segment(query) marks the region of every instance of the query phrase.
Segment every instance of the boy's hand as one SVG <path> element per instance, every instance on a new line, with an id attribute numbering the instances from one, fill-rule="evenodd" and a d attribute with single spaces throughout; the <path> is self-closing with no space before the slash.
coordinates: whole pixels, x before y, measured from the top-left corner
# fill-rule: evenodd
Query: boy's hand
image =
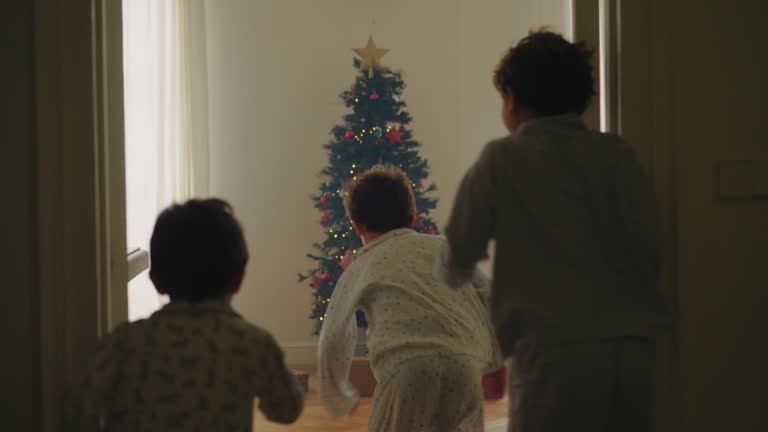
<path id="1" fill-rule="evenodd" d="M 484 374 L 482 378 L 482 384 L 485 401 L 498 401 L 504 397 L 507 383 L 506 376 L 506 367 Z"/>

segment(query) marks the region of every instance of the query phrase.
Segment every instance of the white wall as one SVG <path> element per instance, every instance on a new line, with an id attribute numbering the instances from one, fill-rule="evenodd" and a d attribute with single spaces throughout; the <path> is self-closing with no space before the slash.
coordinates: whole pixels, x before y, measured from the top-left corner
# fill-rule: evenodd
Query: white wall
<path id="1" fill-rule="evenodd" d="M 371 33 L 380 46 L 393 49 L 383 60 L 386 65 L 403 71 L 407 86 L 404 97 L 414 118 L 412 126 L 432 167 L 431 179 L 439 186 L 440 205 L 434 215 L 442 226 L 462 173 L 488 140 L 505 134 L 500 118 L 500 101 L 491 83 L 492 70 L 506 48 L 531 29 L 546 24 L 570 34 L 568 0 L 405 1 L 369 2 L 346 0 L 311 1 L 307 0 L 218 0 L 206 2 L 211 156 L 210 193 L 230 200 L 244 226 L 252 257 L 242 292 L 236 297 L 235 306 L 246 318 L 270 330 L 286 349 L 290 363 L 313 362 L 314 344 L 310 319 L 311 289 L 296 282 L 296 273 L 311 268 L 312 262 L 304 257 L 313 242 L 322 239 L 318 216 L 308 196 L 319 188 L 318 173 L 327 162 L 322 146 L 329 139 L 328 132 L 347 111 L 336 97 L 354 81 L 351 48 L 363 46 Z"/>

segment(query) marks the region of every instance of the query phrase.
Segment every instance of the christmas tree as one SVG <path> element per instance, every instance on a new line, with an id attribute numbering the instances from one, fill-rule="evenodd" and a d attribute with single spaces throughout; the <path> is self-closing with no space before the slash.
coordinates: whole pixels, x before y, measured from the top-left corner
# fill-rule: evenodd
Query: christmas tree
<path id="1" fill-rule="evenodd" d="M 343 124 L 336 125 L 330 130 L 331 140 L 323 146 L 328 152 L 328 165 L 320 172 L 324 180 L 318 194 L 311 196 L 321 214 L 320 222 L 325 234 L 325 241 L 313 245 L 315 252 L 306 255 L 317 263 L 314 268 L 298 277 L 300 281 L 309 281 L 314 297 L 310 319 L 315 320 L 315 333 L 319 332 L 335 284 L 362 244 L 346 214 L 343 204 L 346 184 L 356 179 L 356 175 L 378 164 L 395 165 L 407 174 L 413 185 L 418 213 L 414 230 L 429 234 L 437 233 L 436 223 L 429 218 L 429 212 L 436 207 L 437 200 L 429 196 L 437 187 L 433 184 L 425 185 L 429 170 L 427 162 L 418 155 L 420 144 L 414 140 L 412 132 L 408 127 L 411 121 L 405 102 L 401 99 L 405 85 L 401 74 L 381 65 L 381 57 L 390 50 L 377 47 L 370 37 L 367 47 L 352 50 L 360 57 L 354 57 L 354 66 L 360 70 L 352 87 L 340 94 L 341 101 L 352 111 L 343 117 Z M 358 313 L 358 326 L 366 327 L 365 317 Z"/>

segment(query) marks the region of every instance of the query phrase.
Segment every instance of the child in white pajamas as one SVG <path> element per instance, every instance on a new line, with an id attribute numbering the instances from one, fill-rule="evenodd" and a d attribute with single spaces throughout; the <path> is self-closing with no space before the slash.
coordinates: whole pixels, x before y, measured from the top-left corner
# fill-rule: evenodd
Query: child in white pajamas
<path id="1" fill-rule="evenodd" d="M 369 430 L 378 432 L 457 431 L 483 431 L 482 372 L 498 365 L 493 363 L 500 360 L 491 329 L 490 322 L 477 290 L 484 282 L 482 276 L 453 291 L 433 277 L 433 264 L 445 240 L 441 237 L 419 234 L 410 229 L 415 216 L 413 194 L 407 177 L 397 168 L 377 167 L 358 177 L 347 196 L 346 204 L 351 220 L 366 244 L 339 280 L 331 299 L 320 336 L 319 351 L 319 372 L 322 399 L 332 417 L 344 416 L 358 403 L 358 395 L 348 378 L 356 337 L 355 310 L 365 311 L 369 326 L 368 346 L 372 368 L 378 383 L 373 399 L 373 412 L 369 422 Z"/>

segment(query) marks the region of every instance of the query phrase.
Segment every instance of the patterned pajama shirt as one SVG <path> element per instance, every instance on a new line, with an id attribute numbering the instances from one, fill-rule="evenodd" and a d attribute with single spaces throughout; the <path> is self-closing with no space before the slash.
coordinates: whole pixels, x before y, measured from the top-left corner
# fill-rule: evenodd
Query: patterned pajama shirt
<path id="1" fill-rule="evenodd" d="M 197 303 L 171 302 L 149 318 L 120 326 L 101 343 L 84 380 L 73 389 L 69 418 L 74 430 L 98 430 L 98 425 L 111 432 L 166 431 L 251 431 L 255 397 L 259 399 L 259 408 L 270 420 L 286 423 L 297 419 L 303 405 L 303 396 L 291 372 L 283 363 L 283 353 L 269 333 L 245 321 L 223 300 Z"/>

